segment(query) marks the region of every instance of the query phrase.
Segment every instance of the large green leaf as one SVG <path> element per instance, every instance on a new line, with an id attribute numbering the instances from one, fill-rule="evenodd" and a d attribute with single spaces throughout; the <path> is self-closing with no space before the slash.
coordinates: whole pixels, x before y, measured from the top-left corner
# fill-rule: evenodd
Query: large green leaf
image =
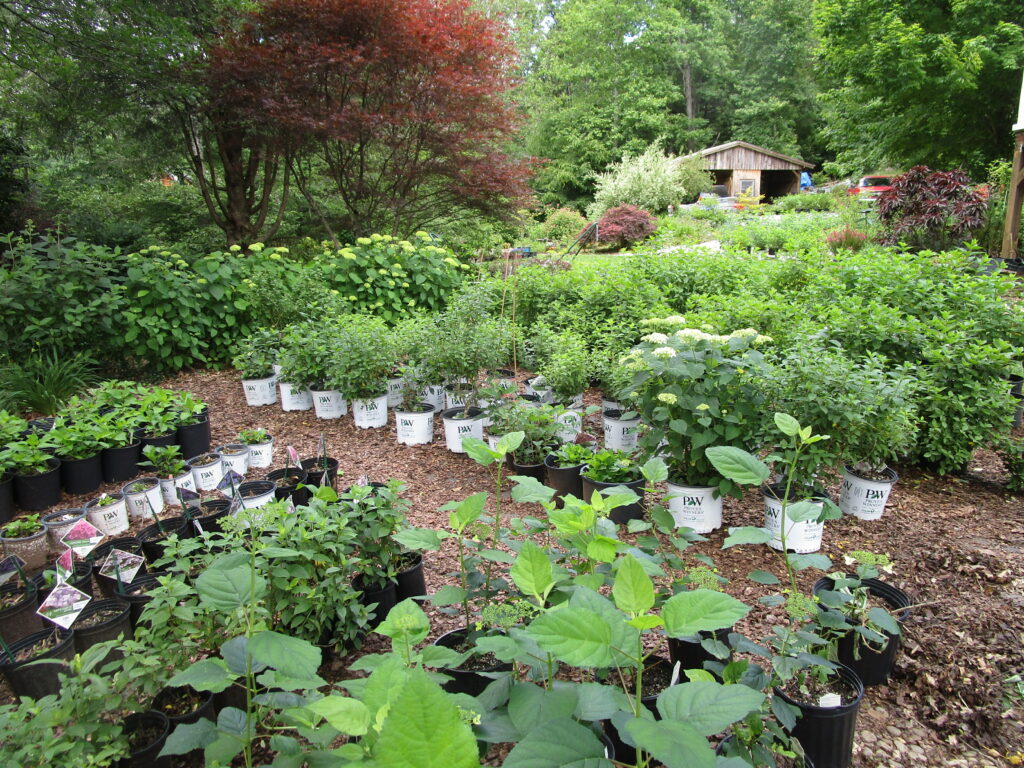
<path id="1" fill-rule="evenodd" d="M 668 470 L 665 461 L 659 457 L 653 457 L 646 462 L 641 468 L 641 472 L 643 476 L 648 482 L 653 484 L 664 482 L 668 476 Z"/>
<path id="2" fill-rule="evenodd" d="M 566 605 L 541 615 L 532 621 L 527 631 L 541 648 L 567 664 L 582 667 L 606 667 L 611 665 L 613 659 L 610 647 L 612 632 L 608 622 L 598 613 L 571 605 Z"/>
<path id="3" fill-rule="evenodd" d="M 197 749 L 203 749 L 216 740 L 218 736 L 216 725 L 209 720 L 204 718 L 194 723 L 186 724 L 178 724 L 169 735 L 159 756 L 172 755 L 183 755 Z"/>
<path id="4" fill-rule="evenodd" d="M 504 434 L 497 442 L 496 447 L 497 451 L 503 456 L 513 452 L 520 446 L 525 438 L 525 433 L 521 431 Z"/>
<path id="5" fill-rule="evenodd" d="M 719 473 L 728 479 L 744 485 L 760 485 L 770 476 L 770 469 L 766 464 L 747 452 L 741 449 L 729 446 L 714 446 L 705 449 L 705 455 Z"/>
<path id="6" fill-rule="evenodd" d="M 578 589 L 572 595 L 569 605 L 594 612 L 603 617 L 606 624 L 610 627 L 612 634 L 612 655 L 616 666 L 632 666 L 636 662 L 629 654 L 634 653 L 639 641 L 639 632 L 625 621 L 621 612 L 617 610 L 610 600 L 592 589 Z"/>
<path id="7" fill-rule="evenodd" d="M 722 545 L 723 549 L 738 545 L 755 544 L 764 544 L 772 540 L 772 534 L 764 528 L 749 526 L 733 527 L 729 528 L 729 532 Z"/>
<path id="8" fill-rule="evenodd" d="M 508 711 L 513 723 L 520 733 L 527 734 L 552 719 L 572 717 L 577 704 L 576 694 L 573 689 L 564 687 L 550 690 L 531 683 L 517 683 L 511 690 L 508 706 Z"/>
<path id="9" fill-rule="evenodd" d="M 554 493 L 554 489 L 542 484 L 535 477 L 515 475 L 508 478 L 516 484 L 512 487 L 512 500 L 518 503 L 542 503 L 550 501 Z"/>
<path id="10" fill-rule="evenodd" d="M 760 707 L 765 697 L 763 693 L 745 685 L 723 685 L 717 682 L 689 682 L 667 688 L 659 695 L 657 703 L 658 709 L 664 719 L 687 723 L 704 736 L 710 736 L 718 733 Z"/>
<path id="11" fill-rule="evenodd" d="M 527 540 L 520 549 L 515 561 L 510 570 L 511 577 L 516 586 L 525 594 L 529 596 L 535 596 L 541 601 L 545 600 L 554 583 L 553 570 L 552 564 L 546 552 L 534 542 Z"/>
<path id="12" fill-rule="evenodd" d="M 404 637 L 410 645 L 415 646 L 424 640 L 430 632 L 430 623 L 426 614 L 416 601 L 411 598 L 407 598 L 393 607 L 384 620 L 374 631 L 389 638 L 394 642 Z"/>
<path id="13" fill-rule="evenodd" d="M 729 595 L 708 589 L 698 589 L 676 594 L 664 603 L 662 614 L 667 634 L 672 637 L 680 638 L 694 635 L 701 631 L 713 631 L 731 627 L 749 612 L 750 607 Z"/>
<path id="14" fill-rule="evenodd" d="M 779 430 L 788 437 L 793 437 L 799 434 L 801 429 L 799 422 L 795 418 L 788 414 L 782 413 L 774 413 L 774 421 Z"/>
<path id="15" fill-rule="evenodd" d="M 395 533 L 392 537 L 407 549 L 418 551 L 435 551 L 440 549 L 446 532 L 439 531 L 427 528 L 405 528 Z"/>
<path id="16" fill-rule="evenodd" d="M 702 736 L 691 726 L 685 723 L 672 721 L 654 721 L 643 718 L 635 718 L 627 722 L 626 728 L 638 747 L 648 752 L 668 768 L 714 768 L 715 756 L 706 738 Z"/>
<path id="17" fill-rule="evenodd" d="M 266 585 L 262 576 L 252 572 L 248 566 L 240 566 L 229 569 L 209 568 L 198 576 L 195 583 L 198 594 L 203 602 L 218 611 L 231 611 L 260 599 L 265 593 Z"/>
<path id="18" fill-rule="evenodd" d="M 227 664 L 223 660 L 215 658 L 206 658 L 198 661 L 175 675 L 168 681 L 167 685 L 173 687 L 190 686 L 200 691 L 220 692 L 226 689 L 232 684 L 236 677 L 228 668 Z"/>
<path id="19" fill-rule="evenodd" d="M 366 706 L 359 700 L 339 695 L 329 695 L 306 706 L 309 710 L 322 717 L 334 728 L 347 735 L 360 736 L 366 733 L 369 726 L 370 715 Z"/>
<path id="20" fill-rule="evenodd" d="M 322 661 L 322 650 L 306 640 L 265 629 L 253 635 L 249 643 L 249 650 L 255 660 L 288 676 L 299 678 L 315 677 Z"/>
<path id="21" fill-rule="evenodd" d="M 604 747 L 591 730 L 569 718 L 549 720 L 527 734 L 512 750 L 503 762 L 504 768 L 613 768 L 612 762 L 605 757 Z"/>
<path id="22" fill-rule="evenodd" d="M 476 740 L 471 729 L 463 720 L 454 700 L 449 696 L 420 669 L 408 671 L 408 678 L 400 693 L 390 707 L 374 751 L 374 765 L 378 768 L 478 768 L 479 763 Z"/>
<path id="23" fill-rule="evenodd" d="M 430 597 L 431 602 L 436 606 L 441 607 L 461 603 L 466 595 L 466 591 L 462 587 L 448 584 L 441 587 L 435 594 Z"/>
<path id="24" fill-rule="evenodd" d="M 460 531 L 478 519 L 482 513 L 488 496 L 487 492 L 478 492 L 459 502 L 444 505 L 443 509 L 453 509 L 448 518 L 453 529 Z"/>
<path id="25" fill-rule="evenodd" d="M 645 613 L 654 606 L 655 596 L 653 582 L 637 559 L 631 555 L 627 555 L 619 561 L 612 592 L 615 604 L 619 609 L 626 613 L 634 616 Z"/>
<path id="26" fill-rule="evenodd" d="M 466 437 L 462 441 L 462 446 L 466 454 L 476 462 L 481 465 L 486 466 L 499 462 L 503 459 L 503 454 L 497 451 L 490 449 L 488 445 L 478 438 Z"/>

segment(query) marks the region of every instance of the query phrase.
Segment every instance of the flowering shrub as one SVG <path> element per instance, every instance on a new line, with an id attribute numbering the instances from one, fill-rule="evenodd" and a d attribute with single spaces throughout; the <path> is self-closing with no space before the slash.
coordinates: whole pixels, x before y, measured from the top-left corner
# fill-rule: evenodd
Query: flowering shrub
<path id="1" fill-rule="evenodd" d="M 657 225 L 656 221 L 650 213 L 631 205 L 625 204 L 610 209 L 604 213 L 598 224 L 598 238 L 600 242 L 616 244 L 619 248 L 625 248 L 631 244 L 645 239 L 655 232 Z"/>
<path id="2" fill-rule="evenodd" d="M 854 252 L 858 251 L 863 247 L 867 240 L 867 234 L 854 229 L 847 225 L 842 229 L 830 232 L 826 237 L 826 244 L 830 251 L 834 254 L 841 250 L 846 250 Z"/>
<path id="3" fill-rule="evenodd" d="M 984 193 L 971 186 L 970 179 L 963 171 L 933 171 L 922 164 L 893 179 L 891 188 L 880 195 L 878 214 L 886 229 L 882 242 L 895 245 L 902 242 L 916 249 L 942 250 L 961 244 L 983 225 L 988 201 Z"/>
<path id="4" fill-rule="evenodd" d="M 763 355 L 754 347 L 771 340 L 752 329 L 738 330 L 726 336 L 685 327 L 685 318 L 677 316 L 646 321 L 646 327 L 660 329 L 648 334 L 625 358 L 625 364 L 634 374 L 627 393 L 636 400 L 636 408 L 650 428 L 640 439 L 640 446 L 648 455 L 662 455 L 668 465 L 670 481 L 687 486 L 715 486 L 722 494 L 741 495 L 741 490 L 735 483 L 719 475 L 705 456 L 704 449 L 709 446 L 757 447 L 749 445 L 759 426 L 763 400 L 754 382 L 753 372 L 763 367 Z"/>
<path id="5" fill-rule="evenodd" d="M 596 177 L 595 199 L 586 212 L 592 218 L 597 218 L 610 209 L 625 204 L 633 205 L 655 212 L 665 212 L 669 206 L 696 201 L 701 192 L 711 191 L 713 181 L 711 175 L 704 166 L 705 162 L 702 157 L 685 158 L 669 157 L 657 141 L 639 155 L 627 156 Z"/>

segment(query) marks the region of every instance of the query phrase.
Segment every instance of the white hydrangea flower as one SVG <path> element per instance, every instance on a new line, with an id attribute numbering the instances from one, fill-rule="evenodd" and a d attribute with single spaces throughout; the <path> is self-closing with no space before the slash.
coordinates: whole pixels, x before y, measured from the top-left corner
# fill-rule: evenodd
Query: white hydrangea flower
<path id="1" fill-rule="evenodd" d="M 711 338 L 708 334 L 700 330 L 691 328 L 684 328 L 675 332 L 675 336 L 685 341 L 692 341 L 705 340 Z"/>
<path id="2" fill-rule="evenodd" d="M 657 398 L 659 401 L 669 405 L 672 405 L 676 404 L 678 399 L 676 395 L 666 392 L 658 394 Z"/>
<path id="3" fill-rule="evenodd" d="M 675 350 L 670 347 L 659 347 L 654 349 L 652 353 L 654 356 L 662 358 L 671 358 L 677 355 Z"/>
<path id="4" fill-rule="evenodd" d="M 773 340 L 771 336 L 758 334 L 754 339 L 752 343 L 758 345 L 770 342 Z"/>
<path id="5" fill-rule="evenodd" d="M 704 411 L 709 410 L 710 406 L 706 403 L 702 403 L 697 406 L 696 406 L 695 410 L 702 411 Z"/>
<path id="6" fill-rule="evenodd" d="M 663 333 L 652 333 L 643 337 L 644 342 L 645 341 L 664 344 L 668 341 L 668 336 Z"/>
<path id="7" fill-rule="evenodd" d="M 746 328 L 742 329 L 736 330 L 729 335 L 733 338 L 754 338 L 758 336 L 758 332 L 752 328 Z"/>

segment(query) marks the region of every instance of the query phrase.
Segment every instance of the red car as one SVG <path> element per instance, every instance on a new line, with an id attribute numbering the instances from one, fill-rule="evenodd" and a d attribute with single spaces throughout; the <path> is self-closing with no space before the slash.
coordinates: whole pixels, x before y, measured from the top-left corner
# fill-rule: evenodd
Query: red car
<path id="1" fill-rule="evenodd" d="M 883 192 L 891 189 L 891 177 L 887 176 L 865 176 L 860 179 L 857 184 L 849 188 L 848 193 L 852 195 L 856 195 L 861 194 L 870 197 L 876 197 Z"/>

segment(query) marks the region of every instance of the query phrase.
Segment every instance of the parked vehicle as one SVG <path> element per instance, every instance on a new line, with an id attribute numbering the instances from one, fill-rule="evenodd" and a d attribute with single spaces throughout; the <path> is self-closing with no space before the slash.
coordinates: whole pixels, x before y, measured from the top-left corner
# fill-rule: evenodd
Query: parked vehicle
<path id="1" fill-rule="evenodd" d="M 858 182 L 848 189 L 848 194 L 853 195 L 860 195 L 866 198 L 874 198 L 882 193 L 891 189 L 891 176 L 872 176 L 861 177 Z"/>

